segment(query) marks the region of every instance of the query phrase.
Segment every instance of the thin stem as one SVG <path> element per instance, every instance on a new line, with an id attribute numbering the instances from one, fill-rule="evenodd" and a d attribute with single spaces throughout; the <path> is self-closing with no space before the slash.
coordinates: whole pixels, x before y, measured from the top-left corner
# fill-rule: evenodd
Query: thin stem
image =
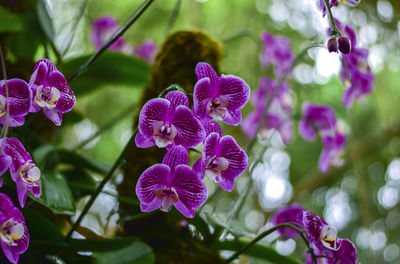
<path id="1" fill-rule="evenodd" d="M 7 81 L 7 75 L 6 71 L 5 62 L 3 51 L 1 44 L 0 45 L 0 56 L 2 69 L 6 94 L 5 102 L 6 106 L 6 123 L 3 127 L 1 134 L 2 139 L 3 138 L 7 136 L 8 131 L 10 114 L 9 113 L 9 101 L 8 103 L 9 93 Z"/>
<path id="2" fill-rule="evenodd" d="M 340 35 L 338 36 L 342 36 L 342 35 L 336 24 L 330 7 L 329 0 L 324 0 L 326 8 L 328 12 L 328 16 L 332 25 L 333 29 L 334 30 Z"/>
<path id="3" fill-rule="evenodd" d="M 155 0 L 145 0 L 138 8 L 134 10 L 127 20 L 127 22 L 122 25 L 99 50 L 91 57 L 72 75 L 68 78 L 68 82 L 70 82 L 79 76 L 84 72 L 86 71 L 88 66 L 92 63 L 102 54 L 119 38 L 137 21 L 146 10 L 154 1 Z"/>
<path id="4" fill-rule="evenodd" d="M 182 0 L 177 0 L 177 1 L 173 10 L 170 16 L 165 33 L 165 35 L 168 35 L 172 29 L 174 25 L 179 14 L 180 9 Z"/>
<path id="5" fill-rule="evenodd" d="M 134 140 L 136 135 L 137 130 L 133 134 L 130 139 L 110 170 L 97 187 L 95 191 L 92 195 L 90 199 L 83 209 L 80 215 L 66 236 L 64 240 L 64 241 L 68 241 L 71 237 L 73 233 L 80 224 L 84 217 L 88 212 L 96 199 L 106 184 L 111 178 L 120 165 L 124 163 L 124 159 L 123 158 L 130 145 Z"/>
<path id="6" fill-rule="evenodd" d="M 308 239 L 304 236 L 303 232 L 298 228 L 291 224 L 285 223 L 287 224 L 283 224 L 277 225 L 265 231 L 260 234 L 245 246 L 241 249 L 236 252 L 229 258 L 224 261 L 223 264 L 227 264 L 231 262 L 243 253 L 248 249 L 254 245 L 259 241 L 265 237 L 269 235 L 278 229 L 284 227 L 290 228 L 296 231 L 301 237 L 305 243 L 307 247 L 309 247 L 309 243 Z"/>

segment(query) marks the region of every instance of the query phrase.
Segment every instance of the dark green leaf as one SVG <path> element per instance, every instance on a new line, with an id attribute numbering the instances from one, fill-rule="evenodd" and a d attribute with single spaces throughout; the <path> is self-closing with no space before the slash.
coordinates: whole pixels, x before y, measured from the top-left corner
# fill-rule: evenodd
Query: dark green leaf
<path id="1" fill-rule="evenodd" d="M 126 238 L 110 239 L 71 239 L 68 243 L 70 248 L 75 250 L 86 251 L 94 251 L 98 252 L 111 251 L 117 250 L 122 248 L 127 247 L 134 243 L 139 242 L 140 242 L 140 239 L 136 237 L 124 237 Z"/>
<path id="2" fill-rule="evenodd" d="M 23 26 L 22 16 L 21 18 L 18 14 L 14 14 L 10 12 L 6 9 L 0 6 L 0 32 L 14 32 L 22 30 Z"/>
<path id="3" fill-rule="evenodd" d="M 86 69 L 84 69 L 82 75 L 80 76 L 71 83 L 71 87 L 77 96 L 89 93 L 107 84 L 118 86 L 140 88 L 146 85 L 148 81 L 148 77 L 150 73 L 151 67 L 142 60 L 121 53 L 113 52 L 105 52 Z M 59 68 L 65 76 L 70 76 L 75 72 L 89 59 L 91 55 L 88 55 L 72 59 L 61 65 Z"/>
<path id="4" fill-rule="evenodd" d="M 54 214 L 58 214 L 75 215 L 75 202 L 70 189 L 64 177 L 60 174 L 56 172 L 42 172 L 41 179 L 41 198 L 34 198 L 32 195 L 31 198 L 35 200 L 49 208 Z"/>
<path id="5" fill-rule="evenodd" d="M 110 168 L 110 166 L 109 165 L 104 163 L 104 162 L 99 161 L 88 158 L 71 151 L 64 149 L 57 149 L 56 154 L 57 154 L 59 158 L 59 162 L 73 165 L 76 167 L 80 168 L 84 168 L 100 174 L 104 174 L 108 172 Z"/>
<path id="6" fill-rule="evenodd" d="M 121 249 L 114 251 L 110 252 L 96 253 L 93 255 L 96 260 L 95 263 L 100 264 L 149 264 L 154 263 L 155 256 L 154 255 L 151 248 L 147 245 L 141 242 L 135 242 L 130 245 Z"/>
<path id="7" fill-rule="evenodd" d="M 299 264 L 303 263 L 291 257 L 282 255 L 276 252 L 274 249 L 257 244 L 246 250 L 243 254 L 269 261 L 269 262 L 279 264 Z M 215 244 L 215 249 L 237 251 L 247 245 L 251 241 L 237 240 L 233 240 L 229 241 L 221 241 Z"/>
<path id="8" fill-rule="evenodd" d="M 46 2 L 43 0 L 39 0 L 38 2 L 37 11 L 39 20 L 43 30 L 48 38 L 48 39 L 52 41 L 55 37 L 55 33 L 52 20 L 49 14 L 47 9 Z"/>
<path id="9" fill-rule="evenodd" d="M 63 236 L 58 228 L 50 221 L 41 214 L 34 210 L 29 209 L 25 209 L 23 212 L 29 232 L 30 236 L 32 240 L 38 240 L 57 241 L 61 241 L 63 238 Z"/>

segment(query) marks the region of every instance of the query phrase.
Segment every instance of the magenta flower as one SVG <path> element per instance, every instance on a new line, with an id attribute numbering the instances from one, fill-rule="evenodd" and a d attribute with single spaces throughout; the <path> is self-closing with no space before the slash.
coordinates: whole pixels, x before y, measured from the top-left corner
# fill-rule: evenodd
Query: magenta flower
<path id="1" fill-rule="evenodd" d="M 95 46 L 96 50 L 99 50 L 108 40 L 118 29 L 118 24 L 115 18 L 111 16 L 104 16 L 98 18 L 93 22 L 92 26 L 91 37 L 92 41 Z M 111 50 L 124 52 L 130 50 L 130 48 L 123 38 L 119 37 L 109 48 Z"/>
<path id="2" fill-rule="evenodd" d="M 38 112 L 42 108 L 45 114 L 55 125 L 60 126 L 62 122 L 62 118 L 64 113 L 71 111 L 75 104 L 76 100 L 74 93 L 70 88 L 64 76 L 56 67 L 52 62 L 46 59 L 41 59 L 36 64 L 29 83 L 29 86 L 33 93 L 32 104 L 29 112 Z"/>
<path id="3" fill-rule="evenodd" d="M 350 108 L 355 100 L 363 102 L 364 100 L 364 95 L 371 93 L 373 88 L 374 80 L 374 76 L 372 73 L 368 64 L 368 50 L 356 47 L 357 42 L 355 33 L 353 28 L 347 25 L 346 24 L 343 31 L 346 36 L 348 36 L 351 42 L 351 51 L 347 54 L 343 54 L 342 58 L 342 62 L 341 77 L 343 83 L 350 82 L 350 85 L 343 96 L 342 101 L 346 108 Z"/>
<path id="4" fill-rule="evenodd" d="M 157 51 L 157 47 L 154 43 L 154 42 L 150 40 L 145 42 L 141 45 L 137 46 L 133 49 L 133 54 L 137 57 L 142 59 L 148 63 L 148 64 L 153 65 L 154 63 L 154 59 Z"/>
<path id="5" fill-rule="evenodd" d="M 326 263 L 329 264 L 356 264 L 357 262 L 357 250 L 353 243 L 350 240 L 346 239 L 337 239 L 337 244 L 339 248 L 339 250 L 335 251 L 333 255 L 333 257 L 326 259 Z"/>
<path id="6" fill-rule="evenodd" d="M 292 122 L 290 116 L 292 109 L 292 104 L 290 96 L 290 87 L 286 82 L 282 82 L 279 87 L 276 81 L 266 78 L 261 78 L 260 81 L 259 88 L 253 92 L 251 101 L 255 107 L 255 111 L 246 117 L 243 122 L 242 129 L 249 138 L 254 138 L 256 135 L 257 129 L 264 115 L 268 100 L 274 95 L 265 120 L 264 125 L 261 129 L 261 134 L 266 134 L 271 130 L 275 130 L 279 132 L 284 143 L 286 144 L 292 139 Z"/>
<path id="7" fill-rule="evenodd" d="M 194 88 L 194 94 L 193 98 L 194 104 L 193 108 L 196 115 L 201 119 L 208 119 L 212 118 L 218 121 L 222 121 L 230 125 L 238 125 L 241 121 L 242 117 L 240 109 L 246 104 L 249 98 L 250 90 L 249 86 L 239 77 L 231 75 L 221 75 L 220 78 L 209 64 L 203 62 L 196 65 L 196 73 L 198 80 Z"/>
<path id="8" fill-rule="evenodd" d="M 10 169 L 10 173 L 12 180 L 16 183 L 18 199 L 21 207 L 24 207 L 27 197 L 29 191 L 36 197 L 40 197 L 40 177 L 41 173 L 39 169 L 33 162 L 31 155 L 27 152 L 22 144 L 18 139 L 14 138 L 6 138 L 1 141 L 2 151 L 3 151 L 2 156 L 6 155 L 7 157 L 1 158 L 8 160 Z M 4 171 L 3 166 L 0 171 Z"/>
<path id="9" fill-rule="evenodd" d="M 294 55 L 291 49 L 290 39 L 282 36 L 274 36 L 266 32 L 261 34 L 261 38 L 263 43 L 263 48 L 262 53 L 260 57 L 261 64 L 264 68 L 270 65 L 270 64 L 274 65 L 274 71 L 275 75 L 279 77 L 290 73 L 294 60 Z"/>
<path id="10" fill-rule="evenodd" d="M 29 245 L 29 239 L 30 241 L 28 230 L 26 226 L 24 217 L 22 213 L 16 208 L 10 198 L 6 194 L 0 193 L 0 238 L 2 250 L 7 259 L 12 263 L 18 263 L 19 256 L 27 250 Z"/>
<path id="11" fill-rule="evenodd" d="M 215 121 L 211 119 L 203 119 L 202 122 L 203 127 L 206 133 L 205 139 L 208 135 L 214 132 L 218 133 L 221 138 L 223 135 L 222 129 L 220 125 Z"/>
<path id="12" fill-rule="evenodd" d="M 311 249 L 312 248 L 315 255 L 323 258 L 318 258 L 316 263 L 340 264 L 338 263 L 349 264 L 357 264 L 357 252 L 352 242 L 347 239 L 341 239 L 337 237 L 337 232 L 335 228 L 327 224 L 323 218 L 303 208 L 297 204 L 281 208 L 276 213 L 271 219 L 271 222 L 275 225 L 286 223 L 292 224 L 301 230 L 306 232 Z M 298 236 L 296 232 L 292 231 L 288 228 L 280 228 L 278 230 L 280 234 L 288 238 Z M 306 264 L 312 264 L 311 258 L 308 254 L 306 257 Z"/>
<path id="13" fill-rule="evenodd" d="M 11 127 L 15 127 L 23 125 L 24 121 L 24 116 L 27 115 L 31 106 L 32 93 L 28 86 L 26 82 L 20 79 L 15 78 L 6 81 L 4 80 L 0 80 L 0 124 L 4 126 L 7 125 Z M 7 123 L 7 108 L 9 108 L 9 118 Z M 6 83 L 7 82 L 8 92 L 8 96 L 7 98 Z"/>
<path id="14" fill-rule="evenodd" d="M 338 132 L 335 132 L 334 135 L 326 135 L 322 138 L 323 148 L 319 161 L 318 165 L 319 169 L 322 173 L 326 173 L 328 171 L 331 164 L 338 166 L 342 164 L 342 160 L 338 157 L 343 153 L 346 141 L 346 136 Z"/>
<path id="15" fill-rule="evenodd" d="M 188 108 L 189 104 L 187 96 L 183 93 L 179 91 L 174 91 L 167 94 L 165 98 L 157 98 L 149 100 L 143 107 L 140 113 L 139 117 L 138 132 L 135 139 L 136 144 L 138 147 L 145 148 L 156 145 L 160 148 L 167 147 L 171 147 L 174 145 L 181 145 L 186 148 L 193 147 L 202 142 L 205 136 L 205 132 L 203 127 L 199 120 L 194 116 L 192 111 Z"/>
<path id="16" fill-rule="evenodd" d="M 308 102 L 304 102 L 302 106 L 302 113 L 303 117 L 300 121 L 299 126 L 300 135 L 305 139 L 311 141 L 315 139 L 317 131 L 322 135 L 329 134 L 336 129 L 336 120 L 335 115 L 333 109 L 328 106 L 322 105 L 314 105 Z"/>
<path id="17" fill-rule="evenodd" d="M 138 181 L 136 187 L 136 193 L 141 205 L 142 212 L 150 212 L 158 208 L 165 212 L 169 211 L 173 204 L 185 217 L 192 218 L 195 214 L 195 210 L 203 204 L 207 198 L 207 190 L 204 184 L 193 169 L 188 166 L 188 152 L 183 146 L 175 146 L 164 157 L 162 164 L 155 164 L 143 172 Z"/>
<path id="18" fill-rule="evenodd" d="M 271 218 L 271 223 L 275 226 L 280 224 L 289 223 L 290 223 L 296 226 L 300 229 L 303 229 L 302 223 L 303 211 L 307 210 L 305 209 L 300 205 L 296 203 L 289 206 L 283 207 L 276 211 L 276 212 Z M 278 231 L 280 235 L 286 238 L 290 238 L 299 237 L 300 235 L 294 230 L 290 228 L 279 228 Z"/>
<path id="19" fill-rule="evenodd" d="M 229 136 L 225 136 L 221 137 L 217 132 L 213 132 L 205 139 L 202 158 L 198 160 L 194 166 L 194 169 L 200 174 L 202 179 L 206 175 L 212 180 L 217 183 L 226 191 L 232 191 L 234 186 L 234 180 L 247 168 L 248 162 L 248 158 L 245 152 L 238 146 L 233 137 Z"/>

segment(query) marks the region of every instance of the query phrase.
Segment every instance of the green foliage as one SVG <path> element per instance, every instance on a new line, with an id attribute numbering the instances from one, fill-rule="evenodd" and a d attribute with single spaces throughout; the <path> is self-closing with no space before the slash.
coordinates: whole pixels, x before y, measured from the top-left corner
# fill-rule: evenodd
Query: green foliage
<path id="1" fill-rule="evenodd" d="M 74 91 L 75 95 L 79 96 L 87 94 L 96 90 L 107 84 L 118 86 L 137 88 L 141 88 L 146 85 L 151 67 L 142 60 L 124 54 L 113 52 L 106 52 L 87 68 L 80 68 L 91 56 L 87 55 L 69 60 L 60 65 L 60 70 L 67 76 L 72 75 L 75 71 L 79 70 L 82 75 L 71 83 L 71 87 Z"/>

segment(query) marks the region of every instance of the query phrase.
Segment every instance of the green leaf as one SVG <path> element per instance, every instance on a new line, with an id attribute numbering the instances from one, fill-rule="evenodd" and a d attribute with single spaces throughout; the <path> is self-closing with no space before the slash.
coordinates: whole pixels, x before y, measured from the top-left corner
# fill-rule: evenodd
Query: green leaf
<path id="1" fill-rule="evenodd" d="M 274 249 L 257 244 L 255 244 L 250 248 L 246 250 L 243 254 L 261 259 L 266 260 L 272 263 L 281 264 L 299 264 L 303 263 L 291 257 L 282 255 L 276 252 Z M 220 241 L 214 245 L 215 249 L 237 251 L 247 245 L 251 241 L 239 240 L 230 240 L 226 241 Z"/>
<path id="2" fill-rule="evenodd" d="M 36 198 L 32 196 L 29 196 L 33 199 L 47 207 L 55 214 L 75 215 L 75 202 L 70 189 L 64 177 L 60 174 L 56 172 L 42 172 L 41 179 L 41 194 L 40 198 Z"/>
<path id="3" fill-rule="evenodd" d="M 153 253 L 151 248 L 147 245 L 141 242 L 133 242 L 130 246 L 114 251 L 110 252 L 98 253 L 94 253 L 93 255 L 96 260 L 95 263 L 100 264 L 149 264 L 154 263 L 155 257 Z"/>
<path id="4" fill-rule="evenodd" d="M 30 236 L 32 240 L 38 240 L 57 241 L 61 241 L 63 238 L 63 236 L 58 228 L 50 221 L 41 214 L 34 210 L 30 209 L 24 209 L 23 212 L 29 232 Z"/>
<path id="5" fill-rule="evenodd" d="M 75 152 L 61 148 L 57 148 L 52 145 L 44 145 L 34 151 L 33 155 L 37 164 L 38 164 L 39 168 L 49 170 L 54 170 L 55 166 L 61 163 L 72 165 L 78 168 L 83 169 L 87 169 L 100 174 L 104 174 L 108 172 L 110 168 L 109 164 L 83 156 Z"/>
<path id="6" fill-rule="evenodd" d="M 87 69 L 83 69 L 82 75 L 75 79 L 70 85 L 76 96 L 87 94 L 107 84 L 126 87 L 141 88 L 147 84 L 149 75 L 152 68 L 142 60 L 120 53 L 107 51 L 95 60 Z M 66 62 L 59 67 L 60 71 L 66 76 L 69 76 L 80 69 L 80 67 L 92 56 L 90 55 L 75 58 Z"/>
<path id="7" fill-rule="evenodd" d="M 48 12 L 46 4 L 44 0 L 39 0 L 38 3 L 37 10 L 38 18 L 44 32 L 48 38 L 48 39 L 52 41 L 55 37 L 55 33 L 53 23 L 51 18 Z"/>
<path id="8" fill-rule="evenodd" d="M 68 243 L 70 249 L 82 251 L 92 251 L 99 252 L 119 250 L 119 249 L 130 246 L 132 244 L 140 241 L 139 237 L 123 237 L 125 238 L 109 239 L 70 239 Z"/>
<path id="9" fill-rule="evenodd" d="M 14 14 L 10 12 L 6 9 L 0 6 L 0 32 L 14 32 L 22 30 L 23 26 L 23 22 L 22 17 L 16 14 Z"/>

